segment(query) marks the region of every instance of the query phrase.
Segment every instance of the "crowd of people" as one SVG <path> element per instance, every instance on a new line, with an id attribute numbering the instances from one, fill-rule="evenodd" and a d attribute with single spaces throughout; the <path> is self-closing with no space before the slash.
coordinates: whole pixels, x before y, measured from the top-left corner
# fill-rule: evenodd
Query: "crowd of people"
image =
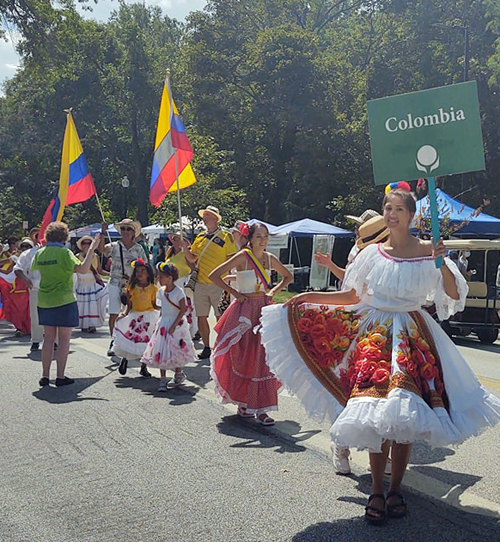
<path id="1" fill-rule="evenodd" d="M 129 359 L 141 360 L 140 376 L 150 378 L 150 370 L 159 369 L 159 393 L 183 384 L 186 379 L 183 367 L 196 359 L 210 359 L 210 372 L 219 402 L 235 404 L 238 416 L 268 426 L 276 422 L 269 414 L 278 409 L 278 394 L 282 385 L 299 398 L 311 418 L 329 419 L 336 472 L 350 474 L 349 447 L 369 450 L 372 486 L 364 518 L 375 526 L 406 515 L 407 507 L 401 488 L 413 441 L 422 440 L 434 447 L 458 444 L 500 421 L 500 401 L 483 388 L 449 337 L 422 307 L 432 301 L 441 321 L 463 309 L 468 287 L 463 275 L 447 254 L 442 240 L 436 244 L 414 237 L 409 230 L 415 211 L 415 197 L 408 191 L 397 188 L 386 193 L 381 213 L 371 210 L 351 219 L 356 223 L 356 241 L 344 268 L 334 263 L 329 255 L 317 254 L 315 258 L 343 282 L 340 290 L 333 292 L 305 292 L 280 305 L 273 303 L 273 296 L 292 282 L 293 276 L 275 255 L 268 251 L 269 231 L 265 224 L 238 221 L 231 231 L 222 227 L 220 210 L 210 205 L 198 212 L 206 228 L 191 243 L 182 230 L 169 235 L 170 247 L 163 253 L 157 243 L 150 262 L 149 250 L 140 242 L 141 224 L 128 218 L 116 224 L 121 239 L 106 244 L 106 223 L 96 238 L 84 237 L 78 241 L 78 257 L 66 247 L 68 228 L 62 221 L 50 224 L 45 233 L 46 246 L 38 245 L 37 230 L 19 242 L 11 238 L 1 257 L 3 282 L 12 286 L 2 289 L 3 314 L 23 334 L 23 322 L 29 318 L 33 351 L 43 342 L 41 387 L 50 385 L 50 369 L 56 343 L 57 387 L 74 383 L 65 373 L 72 327 L 91 333 L 103 325 L 107 301 L 111 339 L 107 355 L 119 357 L 119 374 L 126 375 Z M 108 284 L 103 283 L 104 271 L 94 251 L 110 258 Z M 214 345 L 210 343 L 209 317 L 212 310 L 216 317 Z M 25 314 L 20 319 L 8 300 L 17 296 L 26 302 L 13 302 Z M 193 340 L 197 332 L 204 347 L 197 357 Z M 384 478 L 391 458 L 389 491 L 384 494 Z M 435 266 L 440 257 L 444 262 L 441 267 Z"/>

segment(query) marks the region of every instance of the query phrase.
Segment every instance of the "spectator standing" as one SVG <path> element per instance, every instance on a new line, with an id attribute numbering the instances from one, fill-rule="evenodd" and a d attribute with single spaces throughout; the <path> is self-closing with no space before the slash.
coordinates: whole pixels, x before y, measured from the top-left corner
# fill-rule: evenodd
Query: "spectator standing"
<path id="1" fill-rule="evenodd" d="M 185 241 L 183 245 L 183 250 L 187 261 L 197 266 L 198 274 L 194 294 L 194 302 L 198 323 L 198 328 L 204 347 L 198 359 L 207 359 L 211 356 L 210 339 L 210 330 L 208 320 L 211 306 L 217 318 L 220 317 L 218 306 L 223 289 L 211 281 L 209 275 L 214 269 L 223 263 L 236 252 L 234 240 L 231 233 L 220 227 L 221 216 L 217 207 L 209 205 L 204 209 L 199 210 L 198 214 L 202 219 L 207 231 L 200 233 L 195 239 L 190 249 Z"/>

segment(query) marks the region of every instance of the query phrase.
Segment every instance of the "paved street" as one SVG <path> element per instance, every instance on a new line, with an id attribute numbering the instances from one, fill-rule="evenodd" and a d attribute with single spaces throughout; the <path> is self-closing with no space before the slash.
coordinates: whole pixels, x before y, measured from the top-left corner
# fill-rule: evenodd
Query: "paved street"
<path id="1" fill-rule="evenodd" d="M 282 396 L 276 426 L 269 429 L 235 417 L 235 407 L 223 407 L 216 402 L 206 363 L 187 366 L 188 385 L 164 394 L 157 393 L 157 379 L 144 379 L 138 375 L 138 363 L 133 363 L 124 378 L 105 354 L 110 339 L 104 329 L 91 338 L 74 333 L 67 374 L 77 379 L 75 386 L 39 389 L 40 353 L 30 354 L 28 338 L 16 339 L 7 323 L 0 326 L 0 357 L 3 375 L 0 385 L 2 420 L 0 455 L 2 462 L 0 537 L 1 542 L 186 541 L 282 542 L 391 540 L 436 541 L 491 541 L 500 539 L 500 477 L 499 473 L 500 427 L 489 431 L 454 450 L 415 446 L 407 479 L 410 516 L 381 528 L 367 526 L 361 517 L 370 487 L 366 453 L 353 452 L 353 477 L 335 476 L 329 454 L 328 424 L 311 423 L 294 397 Z M 485 348 L 471 340 L 460 340 L 460 349 L 488 389 L 500 397 L 500 344 Z"/>

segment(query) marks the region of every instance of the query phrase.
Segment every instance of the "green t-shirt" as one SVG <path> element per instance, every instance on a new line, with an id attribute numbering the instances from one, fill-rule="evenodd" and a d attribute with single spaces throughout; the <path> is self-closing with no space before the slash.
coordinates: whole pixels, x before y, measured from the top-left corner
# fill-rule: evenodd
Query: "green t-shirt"
<path id="1" fill-rule="evenodd" d="M 38 306 L 41 308 L 53 308 L 66 305 L 72 303 L 76 300 L 74 292 L 73 277 L 75 265 L 81 265 L 80 261 L 68 248 L 57 246 L 46 246 L 36 252 L 31 267 L 31 271 L 39 270 L 41 277 L 40 287 L 38 295 Z"/>

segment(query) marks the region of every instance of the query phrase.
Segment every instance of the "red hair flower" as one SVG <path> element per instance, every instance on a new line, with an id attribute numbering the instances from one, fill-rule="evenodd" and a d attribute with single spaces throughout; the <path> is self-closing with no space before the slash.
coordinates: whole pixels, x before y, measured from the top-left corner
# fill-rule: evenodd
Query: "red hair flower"
<path id="1" fill-rule="evenodd" d="M 249 228 L 248 224 L 244 223 L 243 223 L 239 225 L 239 230 L 240 234 L 246 237 L 250 236 L 249 235 Z"/>

